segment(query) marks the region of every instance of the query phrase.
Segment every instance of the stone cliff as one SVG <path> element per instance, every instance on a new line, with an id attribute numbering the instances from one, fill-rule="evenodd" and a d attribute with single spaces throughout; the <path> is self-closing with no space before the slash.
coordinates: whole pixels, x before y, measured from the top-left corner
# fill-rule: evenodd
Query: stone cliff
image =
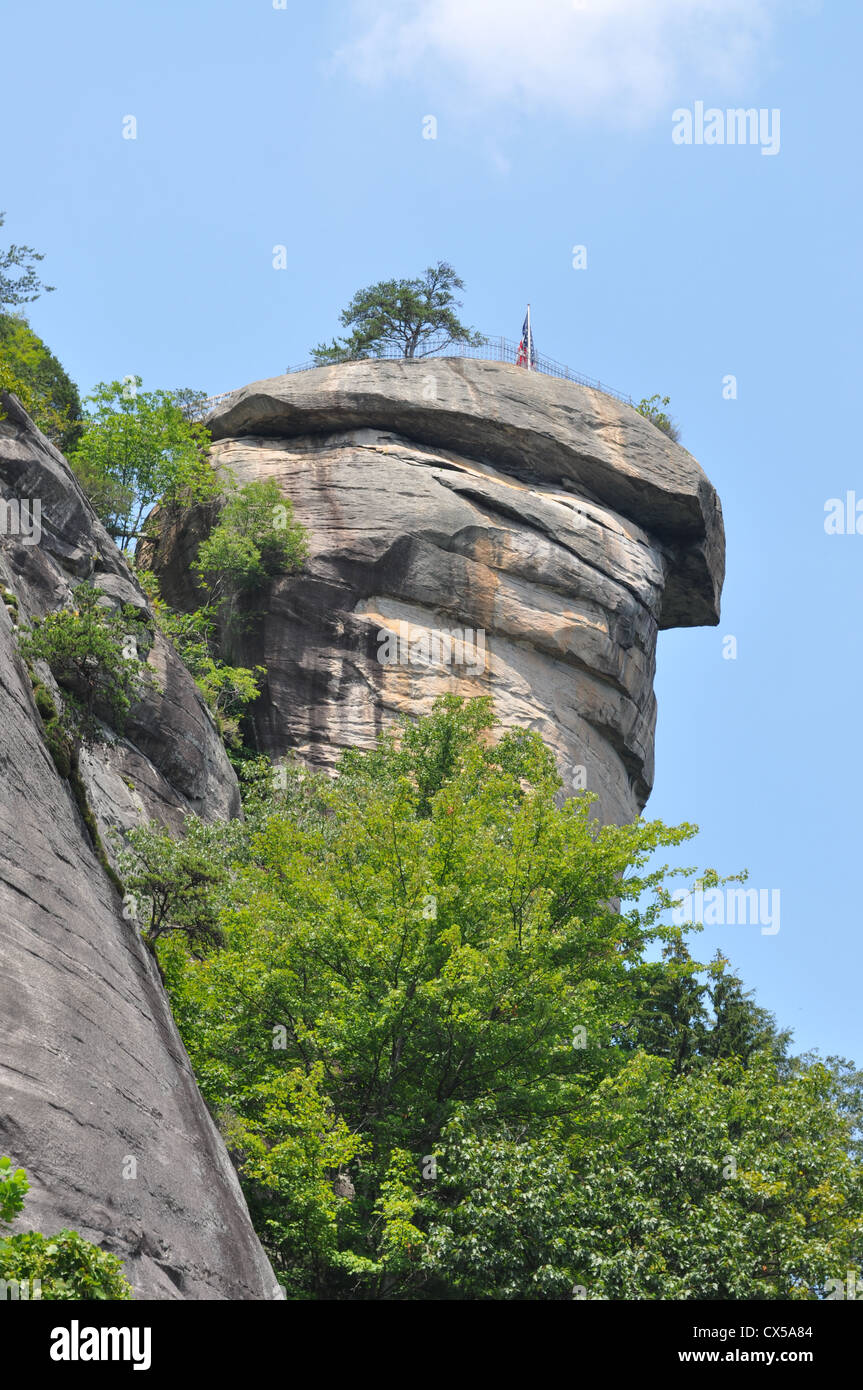
<path id="1" fill-rule="evenodd" d="M 68 783 L 60 777 L 46 747 L 30 681 L 18 651 L 12 625 L 64 605 L 75 582 L 90 578 L 114 601 L 146 607 L 144 597 L 58 452 L 41 436 L 13 398 L 1 397 L 7 419 L 0 421 L 0 492 L 4 501 L 0 534 L 0 578 L 18 603 L 0 606 L 0 1075 L 0 1150 L 26 1169 L 32 1186 L 18 1229 L 74 1229 L 122 1257 L 138 1298 L 259 1299 L 279 1297 L 278 1286 L 252 1228 L 234 1170 L 198 1090 L 152 959 L 98 860 Z M 82 758 L 83 779 L 102 834 L 152 817 L 175 826 L 192 810 L 205 818 L 232 816 L 240 809 L 237 783 L 213 724 L 190 677 L 170 647 L 158 638 L 149 658 L 160 683 L 132 711 L 123 738 L 114 737 Z M 41 540 L 16 525 L 15 503 L 41 504 Z"/>
<path id="2" fill-rule="evenodd" d="M 233 660 L 266 668 L 263 696 L 253 710 L 251 734 L 259 749 L 276 758 L 291 749 L 313 764 L 329 767 L 342 747 L 369 745 L 384 722 L 402 713 L 422 713 L 439 693 L 492 694 L 502 722 L 534 728 L 555 748 L 568 792 L 584 787 L 597 794 L 600 818 L 623 822 L 637 816 L 651 791 L 656 711 L 653 686 L 658 629 L 718 623 L 725 539 L 718 497 L 694 458 L 632 408 L 589 388 L 490 361 L 443 359 L 353 362 L 265 380 L 236 391 L 209 416 L 215 467 L 231 470 L 240 483 L 274 477 L 310 533 L 311 555 L 303 574 L 279 579 L 256 605 L 264 615 L 230 651 Z M 208 521 L 201 512 L 163 530 L 160 543 L 146 552 L 169 603 L 189 608 L 197 602 L 189 568 Z"/>

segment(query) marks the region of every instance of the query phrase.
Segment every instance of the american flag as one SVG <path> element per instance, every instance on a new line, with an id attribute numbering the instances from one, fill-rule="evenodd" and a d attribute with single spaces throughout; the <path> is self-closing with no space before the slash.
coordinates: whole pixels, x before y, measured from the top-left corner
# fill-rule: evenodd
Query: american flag
<path id="1" fill-rule="evenodd" d="M 536 364 L 536 352 L 530 322 L 530 311 L 528 307 L 522 330 L 522 335 L 518 347 L 516 365 L 530 369 Z"/>

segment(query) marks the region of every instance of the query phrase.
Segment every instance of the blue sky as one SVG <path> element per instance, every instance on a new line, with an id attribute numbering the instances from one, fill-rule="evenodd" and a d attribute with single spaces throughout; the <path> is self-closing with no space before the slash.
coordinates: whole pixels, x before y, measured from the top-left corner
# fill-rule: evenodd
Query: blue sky
<path id="1" fill-rule="evenodd" d="M 458 0 L 273 5 L 272 0 L 150 0 L 146 7 L 50 0 L 5 16 L 0 205 L 8 215 L 1 237 L 45 251 L 44 275 L 58 290 L 32 306 L 30 320 L 81 386 L 138 372 L 147 386 L 229 389 L 306 360 L 312 345 L 338 331 L 337 314 L 358 287 L 448 258 L 467 282 L 464 317 L 485 332 L 517 338 L 529 299 L 538 350 L 634 395 L 669 394 L 684 439 L 721 493 L 728 534 L 728 573 L 720 628 L 662 633 L 658 646 L 657 780 L 646 813 L 702 826 L 683 861 L 750 871 L 750 886 L 781 890 L 781 931 L 763 936 L 757 926 L 706 928 L 697 945 L 708 956 L 720 945 L 764 1004 L 795 1030 L 797 1044 L 863 1059 L 859 1009 L 863 946 L 853 874 L 863 851 L 860 831 L 863 536 L 824 534 L 824 502 L 863 487 L 854 409 L 860 372 L 861 232 L 859 78 L 863 9 L 851 0 Z M 780 151 L 772 157 L 753 145 L 675 145 L 671 113 L 695 105 L 780 110 Z M 572 269 L 575 244 L 587 246 L 587 269 Z M 737 400 L 722 399 L 725 375 L 737 376 Z M 723 660 L 723 637 L 737 637 L 737 660 Z M 276 245 L 287 247 L 287 270 L 272 268 Z M 436 116 L 437 139 L 422 139 L 425 116 Z M 136 118 L 137 138 L 123 139 L 125 117 Z"/>

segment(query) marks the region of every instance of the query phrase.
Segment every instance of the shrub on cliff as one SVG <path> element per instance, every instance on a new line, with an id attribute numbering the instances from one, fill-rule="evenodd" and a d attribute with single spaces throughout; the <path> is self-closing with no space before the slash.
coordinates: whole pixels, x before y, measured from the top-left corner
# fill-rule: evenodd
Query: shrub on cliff
<path id="1" fill-rule="evenodd" d="M 670 404 L 670 397 L 661 397 L 658 393 L 648 398 L 643 398 L 635 408 L 658 428 L 668 435 L 675 443 L 680 441 L 680 430 L 675 421 L 666 413 L 666 409 Z"/>
<path id="2" fill-rule="evenodd" d="M 75 1231 L 65 1230 L 49 1237 L 37 1232 L 24 1232 L 11 1236 L 0 1236 L 0 1299 L 83 1300 L 131 1300 L 133 1291 L 123 1275 L 121 1262 L 118 1258 L 87 1241 Z M 1 1157 L 0 1162 L 0 1227 L 8 1224 L 21 1212 L 29 1186 L 24 1169 L 13 1169 L 9 1157 Z"/>
<path id="3" fill-rule="evenodd" d="M 239 488 L 232 480 L 228 481 L 228 495 L 215 526 L 201 544 L 192 567 L 206 599 L 200 608 L 186 614 L 171 609 L 160 596 L 157 577 L 144 568 L 137 574 L 152 604 L 158 626 L 172 641 L 214 715 L 226 746 L 236 749 L 240 744 L 240 722 L 246 707 L 259 697 L 259 678 L 265 674 L 263 667 L 250 668 L 227 663 L 218 652 L 248 623 L 255 619 L 254 596 L 271 578 L 300 569 L 308 553 L 307 531 L 293 516 L 292 504 L 274 480 L 254 481 Z"/>
<path id="4" fill-rule="evenodd" d="M 44 660 L 62 690 L 74 731 L 84 742 L 101 738 L 100 720 L 106 720 L 120 730 L 133 702 L 140 696 L 147 674 L 139 653 L 139 645 L 149 647 L 153 637 L 139 610 L 128 604 L 118 611 L 100 605 L 100 589 L 86 582 L 76 586 L 73 592 L 74 608 L 58 610 L 32 623 L 20 633 L 21 651 L 30 661 Z"/>
<path id="5" fill-rule="evenodd" d="M 257 589 L 270 578 L 299 568 L 308 555 L 307 532 L 293 517 L 292 503 L 281 491 L 275 480 L 250 482 L 233 491 L 222 509 L 218 523 L 201 546 L 192 568 L 207 588 L 211 601 L 218 601 L 227 590 L 245 591 Z"/>
<path id="6" fill-rule="evenodd" d="M 120 856 L 128 914 L 140 923 L 144 939 L 151 948 L 167 933 L 181 933 L 195 955 L 207 946 L 218 945 L 222 939 L 218 924 L 221 905 L 220 890 L 228 878 L 227 868 L 219 859 L 218 846 L 225 837 L 220 828 L 214 829 L 193 818 L 188 824 L 186 837 L 175 839 L 156 823 L 134 829 L 127 838 L 128 849 Z"/>
<path id="7" fill-rule="evenodd" d="M 265 672 L 263 667 L 249 668 L 229 665 L 218 656 L 215 608 L 208 605 L 186 614 L 173 609 L 161 597 L 157 576 L 151 571 L 138 568 L 136 574 L 150 602 L 157 626 L 169 639 L 196 683 L 214 717 L 221 736 L 229 749 L 237 749 L 241 744 L 240 722 L 247 707 L 260 696 L 259 679 Z"/>
<path id="8" fill-rule="evenodd" d="M 76 439 L 81 406 L 76 388 L 61 366 L 29 326 L 19 311 L 23 305 L 33 302 L 43 293 L 51 293 L 54 287 L 43 284 L 37 272 L 37 265 L 45 257 L 30 246 L 12 244 L 0 253 L 0 390 L 16 395 L 24 408 L 47 437 L 61 449 L 69 447 Z M 0 227 L 4 226 L 5 214 L 0 211 Z M 4 412 L 0 405 L 0 420 Z"/>
<path id="9" fill-rule="evenodd" d="M 256 615 L 249 605 L 250 597 L 270 579 L 300 569 L 308 554 L 307 531 L 294 518 L 291 500 L 283 495 L 274 479 L 232 488 L 215 527 L 200 547 L 192 568 L 207 594 L 207 606 L 217 618 L 224 635 L 228 637 Z"/>

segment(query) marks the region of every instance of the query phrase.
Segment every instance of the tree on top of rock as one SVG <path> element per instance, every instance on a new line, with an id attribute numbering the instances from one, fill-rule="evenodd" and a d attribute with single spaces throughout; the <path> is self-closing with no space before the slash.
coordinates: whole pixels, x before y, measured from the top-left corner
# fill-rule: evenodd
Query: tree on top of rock
<path id="1" fill-rule="evenodd" d="M 424 357 L 451 344 L 462 343 L 475 346 L 482 342 L 481 335 L 461 323 L 454 309 L 462 305 L 453 292 L 464 289 L 464 283 L 449 263 L 441 261 L 416 278 L 382 281 L 358 291 L 340 317 L 341 325 L 353 330 L 349 337 L 332 340 L 331 344 L 320 344 L 311 351 L 317 365 L 392 355 L 392 350 L 406 358 Z"/>

